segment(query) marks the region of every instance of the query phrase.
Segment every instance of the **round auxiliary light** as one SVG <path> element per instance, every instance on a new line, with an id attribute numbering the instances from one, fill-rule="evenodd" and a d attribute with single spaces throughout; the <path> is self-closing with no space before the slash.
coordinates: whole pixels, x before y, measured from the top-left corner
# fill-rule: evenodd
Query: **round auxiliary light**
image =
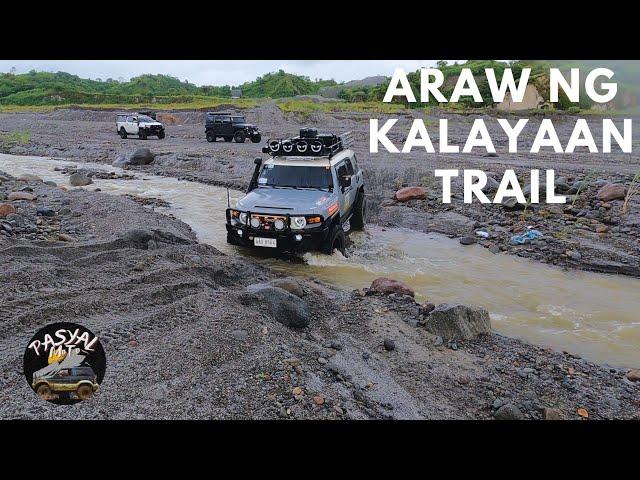
<path id="1" fill-rule="evenodd" d="M 260 227 L 261 223 L 259 219 L 255 217 L 253 217 L 250 222 L 252 227 L 255 228 L 256 228 Z"/>
<path id="2" fill-rule="evenodd" d="M 280 146 L 280 142 L 277 140 L 271 140 L 268 145 L 269 149 L 271 152 L 275 152 L 279 150 Z"/>
<path id="3" fill-rule="evenodd" d="M 322 150 L 323 144 L 317 140 L 310 145 L 311 151 L 315 153 L 319 153 Z"/>
<path id="4" fill-rule="evenodd" d="M 284 229 L 285 225 L 284 221 L 281 219 L 276 219 L 274 223 L 274 226 L 276 230 L 280 230 Z"/>
<path id="5" fill-rule="evenodd" d="M 291 227 L 295 229 L 301 229 L 305 227 L 306 225 L 306 221 L 305 217 L 291 217 Z"/>
<path id="6" fill-rule="evenodd" d="M 239 219 L 241 224 L 246 225 L 247 223 L 248 218 L 247 213 L 243 212 L 241 214 L 240 212 Z"/>
<path id="7" fill-rule="evenodd" d="M 300 234 L 296 234 L 295 236 L 295 240 L 299 242 L 302 240 L 302 235 Z"/>
<path id="8" fill-rule="evenodd" d="M 290 142 L 287 141 L 282 143 L 282 149 L 283 149 L 285 153 L 290 153 L 293 149 L 293 144 Z"/>
<path id="9" fill-rule="evenodd" d="M 308 145 L 306 141 L 299 141 L 301 142 L 297 142 L 296 147 L 298 151 L 298 152 L 302 153 L 306 152 Z"/>
<path id="10" fill-rule="evenodd" d="M 238 235 L 242 237 L 243 235 L 243 231 L 240 229 L 238 229 L 237 232 Z"/>

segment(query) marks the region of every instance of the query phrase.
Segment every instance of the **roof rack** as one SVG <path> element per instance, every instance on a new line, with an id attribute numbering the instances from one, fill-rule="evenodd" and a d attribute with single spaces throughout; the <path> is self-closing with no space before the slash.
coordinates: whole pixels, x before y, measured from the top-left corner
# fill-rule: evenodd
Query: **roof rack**
<path id="1" fill-rule="evenodd" d="M 330 157 L 339 152 L 351 146 L 354 142 L 354 137 L 351 131 L 339 135 L 331 134 L 318 134 L 317 129 L 311 128 L 301 128 L 299 136 L 287 139 L 269 139 L 266 144 L 262 149 L 263 153 L 267 153 L 273 156 L 308 156 L 317 157 L 326 156 Z"/>

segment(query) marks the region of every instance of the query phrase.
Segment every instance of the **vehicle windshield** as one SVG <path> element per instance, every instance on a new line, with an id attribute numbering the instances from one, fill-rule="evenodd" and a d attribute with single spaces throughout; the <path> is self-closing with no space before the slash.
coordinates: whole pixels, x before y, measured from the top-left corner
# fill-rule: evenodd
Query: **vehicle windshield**
<path id="1" fill-rule="evenodd" d="M 245 123 L 245 121 L 244 117 L 233 117 L 232 119 L 233 123 Z"/>
<path id="2" fill-rule="evenodd" d="M 144 115 L 139 115 L 138 117 L 138 121 L 141 122 L 149 123 L 152 122 L 156 122 L 151 117 Z"/>
<path id="3" fill-rule="evenodd" d="M 300 166 L 278 165 L 268 164 L 263 169 L 258 180 L 258 185 L 262 187 L 291 188 L 333 189 L 333 182 L 330 168 L 323 166 Z"/>

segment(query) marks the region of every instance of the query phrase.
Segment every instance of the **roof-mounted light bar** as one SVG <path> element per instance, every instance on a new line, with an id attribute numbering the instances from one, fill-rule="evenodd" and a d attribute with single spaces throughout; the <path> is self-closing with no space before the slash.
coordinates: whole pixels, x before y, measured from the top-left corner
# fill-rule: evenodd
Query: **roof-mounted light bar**
<path id="1" fill-rule="evenodd" d="M 273 156 L 331 156 L 338 152 L 350 147 L 354 142 L 353 132 L 346 132 L 338 136 L 334 134 L 318 134 L 317 130 L 312 128 L 304 128 L 300 130 L 300 136 L 287 139 L 269 139 L 266 145 L 262 148 L 263 153 L 267 153 Z"/>

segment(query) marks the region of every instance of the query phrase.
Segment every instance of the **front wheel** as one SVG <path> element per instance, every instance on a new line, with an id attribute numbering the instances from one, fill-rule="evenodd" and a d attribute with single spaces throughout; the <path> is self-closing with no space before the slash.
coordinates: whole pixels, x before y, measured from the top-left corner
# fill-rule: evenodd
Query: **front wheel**
<path id="1" fill-rule="evenodd" d="M 366 222 L 366 199 L 363 191 L 358 192 L 358 197 L 354 205 L 353 209 L 353 213 L 350 219 L 350 223 L 351 227 L 355 230 L 363 230 Z"/>
<path id="2" fill-rule="evenodd" d="M 91 386 L 87 385 L 82 385 L 78 387 L 77 392 L 76 392 L 78 397 L 82 400 L 86 400 L 90 398 L 93 394 L 93 390 Z"/>
<path id="3" fill-rule="evenodd" d="M 246 135 L 244 131 L 239 131 L 234 134 L 234 139 L 236 143 L 244 143 L 246 139 Z"/>
<path id="4" fill-rule="evenodd" d="M 338 250 L 344 257 L 345 253 L 345 245 L 346 241 L 344 232 L 340 225 L 336 225 L 333 229 L 326 242 L 322 248 L 323 253 L 328 255 L 332 255 L 335 250 Z"/>
<path id="5" fill-rule="evenodd" d="M 122 127 L 119 131 L 119 134 L 122 139 L 126 139 L 127 138 L 127 134 L 126 130 Z"/>
<path id="6" fill-rule="evenodd" d="M 216 135 L 211 132 L 207 132 L 206 134 L 206 138 L 208 142 L 213 143 L 211 142 L 216 142 Z"/>
<path id="7" fill-rule="evenodd" d="M 261 134 L 254 134 L 256 135 L 252 135 L 251 138 L 250 137 L 252 143 L 259 143 L 261 140 Z"/>
<path id="8" fill-rule="evenodd" d="M 158 139 L 164 139 L 165 137 L 165 133 L 166 132 L 162 131 L 158 133 Z"/>

